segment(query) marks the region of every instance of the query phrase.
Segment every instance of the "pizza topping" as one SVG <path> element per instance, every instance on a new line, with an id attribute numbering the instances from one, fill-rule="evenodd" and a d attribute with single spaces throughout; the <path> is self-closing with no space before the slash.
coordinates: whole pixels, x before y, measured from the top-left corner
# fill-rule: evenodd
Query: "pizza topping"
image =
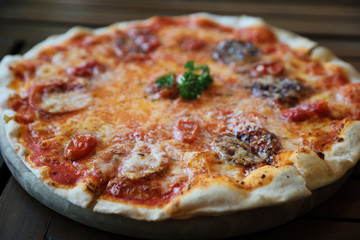
<path id="1" fill-rule="evenodd" d="M 160 149 L 160 147 L 150 145 L 143 142 L 139 142 L 132 151 L 129 157 L 125 159 L 121 171 L 121 176 L 131 179 L 135 179 L 145 177 L 150 175 L 161 171 L 167 166 L 168 160 L 166 156 L 165 157 L 165 152 Z"/>
<path id="2" fill-rule="evenodd" d="M 162 76 L 157 79 L 156 84 L 163 87 L 168 87 L 173 85 L 177 82 L 175 82 L 174 73 L 173 73 L 166 75 Z"/>
<path id="3" fill-rule="evenodd" d="M 174 127 L 174 137 L 178 140 L 186 143 L 190 143 L 194 142 L 199 131 L 199 124 L 194 121 L 190 119 L 181 119 L 177 121 Z"/>
<path id="4" fill-rule="evenodd" d="M 252 93 L 254 96 L 258 96 L 266 98 L 270 98 L 270 99 L 279 103 L 285 106 L 291 106 L 297 103 L 306 92 L 306 88 L 297 80 L 290 79 L 286 78 L 278 78 L 266 77 L 262 78 L 256 79 L 251 87 Z"/>
<path id="5" fill-rule="evenodd" d="M 78 66 L 74 67 L 70 67 L 66 69 L 66 72 L 70 75 L 78 77 L 91 77 L 94 75 L 95 75 L 104 70 L 104 66 L 102 64 L 95 60 L 90 60 Z"/>
<path id="6" fill-rule="evenodd" d="M 213 81 L 213 79 L 210 74 L 210 70 L 208 66 L 209 65 L 199 65 L 195 66 L 193 61 L 190 61 L 185 64 L 185 69 L 187 70 L 183 75 L 183 76 L 179 78 L 179 89 L 180 95 L 182 98 L 192 100 L 197 98 L 202 92 L 208 88 Z"/>
<path id="7" fill-rule="evenodd" d="M 94 135 L 90 134 L 85 134 L 87 135 L 81 135 L 74 138 L 69 142 L 65 149 L 65 153 L 64 154 L 67 159 L 74 160 L 78 160 L 83 158 L 89 155 L 95 148 L 97 144 L 97 139 Z"/>
<path id="8" fill-rule="evenodd" d="M 225 40 L 219 43 L 215 48 L 212 55 L 214 60 L 225 63 L 230 64 L 228 63 L 233 63 L 240 62 L 246 60 L 252 59 L 260 55 L 260 51 L 253 44 L 249 42 L 245 42 L 237 40 Z"/>
<path id="9" fill-rule="evenodd" d="M 117 39 L 115 46 L 115 51 L 117 55 L 127 60 L 143 60 L 148 58 L 147 54 L 155 50 L 160 44 L 157 37 L 155 33 L 148 29 L 142 28 L 129 29 L 126 36 L 123 36 Z"/>
<path id="10" fill-rule="evenodd" d="M 213 79 L 210 74 L 210 70 L 208 66 L 204 65 L 200 66 L 200 65 L 195 66 L 194 61 L 188 61 L 185 65 L 186 72 L 182 75 L 178 75 L 175 83 L 174 73 L 157 78 L 156 84 L 161 87 L 162 90 L 166 89 L 165 96 L 176 96 L 177 92 L 179 92 L 180 96 L 185 99 L 193 100 L 197 98 L 202 92 L 208 88 L 213 81 Z"/>
<path id="11" fill-rule="evenodd" d="M 272 161 L 274 156 L 280 151 L 281 147 L 280 141 L 278 139 L 274 134 L 261 127 L 255 125 L 249 124 L 244 126 L 236 132 L 236 135 L 239 140 L 249 145 L 252 152 L 256 154 L 260 158 L 267 161 L 268 163 Z"/>
<path id="12" fill-rule="evenodd" d="M 140 47 L 143 52 L 147 53 L 156 49 L 159 45 L 160 44 L 157 37 L 156 37 L 155 33 L 148 29 L 144 28 L 133 28 L 135 29 L 130 29 L 128 32 L 128 36 L 132 39 L 137 46 Z"/>
<path id="13" fill-rule="evenodd" d="M 176 99 L 179 95 L 178 85 L 175 79 L 174 74 L 175 73 L 173 73 L 159 77 L 156 81 L 154 85 L 153 83 L 150 87 L 146 89 L 148 93 L 152 94 L 156 94 L 154 98 Z"/>
<path id="14" fill-rule="evenodd" d="M 30 89 L 29 98 L 29 102 L 31 107 L 46 113 L 54 114 L 65 113 L 76 111 L 84 108 L 88 106 L 91 102 L 92 98 L 89 92 L 83 90 L 84 86 L 83 85 L 66 83 L 55 83 L 57 84 L 36 86 Z"/>
<path id="15" fill-rule="evenodd" d="M 260 44 L 265 43 L 273 43 L 276 41 L 276 37 L 274 33 L 267 27 L 263 26 L 255 26 L 251 27 L 248 27 L 240 29 L 235 33 L 243 40 L 248 41 Z"/>
<path id="16" fill-rule="evenodd" d="M 283 111 L 282 113 L 282 117 L 290 121 L 297 122 L 303 121 L 314 118 L 325 117 L 331 117 L 332 115 L 329 107 L 327 103 L 327 102 L 319 100 L 314 102 L 303 104 L 297 106 Z"/>
<path id="17" fill-rule="evenodd" d="M 245 142 L 241 141 L 237 138 L 233 136 L 223 136 L 215 141 L 214 145 L 219 158 L 224 161 L 236 164 L 237 165 L 248 166 L 262 162 L 263 160 L 251 152 L 251 147 Z"/>
<path id="18" fill-rule="evenodd" d="M 277 76 L 282 74 L 284 71 L 284 66 L 279 62 L 262 62 L 255 64 L 252 68 L 250 74 L 253 77 L 262 77 L 265 75 Z"/>
<path id="19" fill-rule="evenodd" d="M 188 51 L 192 51 L 199 50 L 205 47 L 206 45 L 207 44 L 203 41 L 199 39 L 190 37 L 187 37 L 183 39 L 181 43 L 181 48 L 184 50 Z"/>

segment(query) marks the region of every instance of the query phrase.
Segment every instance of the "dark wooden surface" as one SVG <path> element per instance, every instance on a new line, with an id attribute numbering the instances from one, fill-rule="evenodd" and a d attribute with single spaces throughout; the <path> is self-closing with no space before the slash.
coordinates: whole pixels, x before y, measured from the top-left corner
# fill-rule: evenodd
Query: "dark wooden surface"
<path id="1" fill-rule="evenodd" d="M 202 11 L 206 11 L 218 14 L 237 15 L 244 14 L 262 17 L 271 24 L 293 31 L 308 37 L 331 49 L 339 57 L 351 63 L 360 71 L 360 6 L 358 1 L 352 0 L 339 1 L 335 0 L 273 1 L 260 0 L 252 1 L 239 1 L 179 0 L 175 1 L 157 0 L 152 1 L 140 0 L 77 0 L 3 0 L 0 4 L 0 58 L 7 54 L 22 53 L 29 49 L 32 45 L 50 35 L 64 32 L 73 25 L 83 25 L 91 27 L 99 27 L 118 21 L 146 18 L 155 15 L 176 15 Z M 11 175 L 0 157 L 0 239 L 122 239 L 131 239 L 125 236 L 120 236 L 93 229 L 68 219 L 56 213 L 44 206 L 25 192 Z M 259 233 L 233 239 L 360 239 L 360 167 L 357 166 L 352 175 L 339 192 L 324 203 L 309 213 L 285 225 Z"/>

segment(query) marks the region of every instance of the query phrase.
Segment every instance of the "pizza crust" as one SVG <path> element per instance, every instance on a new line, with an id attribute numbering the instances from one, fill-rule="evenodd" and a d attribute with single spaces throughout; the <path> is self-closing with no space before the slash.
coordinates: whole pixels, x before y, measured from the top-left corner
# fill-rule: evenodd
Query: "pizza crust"
<path id="1" fill-rule="evenodd" d="M 312 150 L 304 148 L 300 148 L 293 153 L 290 158 L 294 165 L 305 179 L 308 187 L 310 190 L 314 190 L 329 184 L 335 181 L 345 174 L 347 170 L 354 166 L 360 158 L 360 122 L 347 120 L 342 124 L 344 124 L 338 137 L 342 141 L 334 143 L 330 150 L 322 152 L 325 156 L 323 160 Z"/>
<path id="2" fill-rule="evenodd" d="M 199 215 L 215 215 L 233 212 L 241 210 L 280 204 L 284 202 L 306 197 L 312 194 L 306 187 L 306 183 L 295 168 L 290 166 L 279 168 L 272 167 L 261 169 L 257 169 L 244 179 L 245 184 L 248 179 L 254 176 L 260 179 L 264 172 L 267 172 L 267 177 L 274 177 L 268 185 L 259 187 L 253 190 L 249 191 L 245 189 L 237 188 L 224 180 L 218 180 L 210 181 L 204 186 L 195 186 L 193 190 L 173 200 L 170 205 L 166 207 L 171 216 L 183 218 Z M 272 171 L 265 171 L 269 169 Z"/>
<path id="3" fill-rule="evenodd" d="M 257 188 L 251 191 L 234 186 L 234 184 L 230 184 L 224 179 L 201 179 L 188 191 L 172 200 L 169 204 L 161 208 L 145 208 L 103 199 L 98 200 L 94 208 L 94 211 L 106 213 L 114 213 L 131 217 L 140 220 L 155 221 L 171 218 L 178 218 L 182 219 L 200 215 L 220 215 L 237 211 L 269 206 L 310 196 L 311 193 L 306 186 L 306 182 L 296 169 L 291 166 L 277 168 L 269 166 L 263 169 L 259 169 L 254 171 L 244 179 L 245 186 L 249 180 L 254 184 L 254 178 L 260 179 L 265 171 L 268 178 L 273 178 L 271 182 L 265 186 Z"/>
<path id="4" fill-rule="evenodd" d="M 141 220 L 156 221 L 172 218 L 187 218 L 197 215 L 213 215 L 224 214 L 236 211 L 280 204 L 289 201 L 307 197 L 311 195 L 311 191 L 333 182 L 342 176 L 354 165 L 360 157 L 360 121 L 348 121 L 340 135 L 344 140 L 333 145 L 331 150 L 324 152 L 326 160 L 321 159 L 315 152 L 304 149 L 299 149 L 292 154 L 290 159 L 295 165 L 271 169 L 272 180 L 264 186 L 258 186 L 251 192 L 220 179 L 201 181 L 190 190 L 175 198 L 168 204 L 160 208 L 143 207 L 101 199 L 97 200 L 93 210 L 102 213 L 114 213 Z M 279 40 L 295 49 L 302 49 L 310 53 L 312 58 L 322 62 L 342 66 L 347 72 L 351 81 L 360 82 L 360 75 L 352 66 L 338 59 L 329 51 L 322 47 L 318 47 L 316 43 L 293 33 L 270 26 L 274 31 Z M 101 34 L 113 28 L 123 29 L 140 21 L 132 21 L 113 24 L 108 27 L 93 30 L 88 28 L 76 27 L 63 34 L 50 37 L 24 54 L 23 58 L 33 58 L 45 47 L 58 44 L 80 34 L 89 33 Z M 0 105 L 2 112 L 2 119 L 11 118 L 14 113 L 6 106 L 7 100 L 16 93 L 6 88 L 12 78 L 9 66 L 14 63 L 21 60 L 22 56 L 6 56 L 0 64 L 0 75 L 1 79 L 0 88 L 2 93 L 0 97 Z M 191 14 L 191 18 L 206 18 L 221 24 L 233 27 L 243 27 L 263 25 L 267 25 L 262 19 L 245 16 L 238 17 L 226 16 L 220 16 L 204 13 Z M 83 182 L 71 189 L 57 188 L 47 185 L 51 190 L 78 206 L 87 207 L 94 200 L 92 195 L 85 191 L 87 185 Z M 23 162 L 37 177 L 42 178 L 39 170 L 30 166 L 25 160 L 28 150 L 17 141 L 19 125 L 14 120 L 6 121 L 5 127 L 8 139 Z M 258 169 L 250 174 L 244 181 L 253 179 L 255 175 L 259 176 L 263 174 L 264 169 Z"/>

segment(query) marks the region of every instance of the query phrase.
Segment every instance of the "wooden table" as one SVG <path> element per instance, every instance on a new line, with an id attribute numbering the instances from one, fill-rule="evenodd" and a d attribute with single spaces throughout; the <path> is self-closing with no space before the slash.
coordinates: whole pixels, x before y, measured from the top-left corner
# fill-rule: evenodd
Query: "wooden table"
<path id="1" fill-rule="evenodd" d="M 355 0 L 348 0 L 342 1 L 330 0 L 312 1 L 308 0 L 298 1 L 268 1 L 264 0 L 250 1 L 231 1 L 179 0 L 175 1 L 157 0 L 150 1 L 142 0 L 126 0 L 122 1 L 108 0 L 8 0 L 3 0 L 0 6 L 0 58 L 7 54 L 23 53 L 35 43 L 50 35 L 64 32 L 73 25 L 83 25 L 91 27 L 100 27 L 117 21 L 146 18 L 155 15 L 176 15 L 202 11 L 206 11 L 218 14 L 236 15 L 245 14 L 263 17 L 270 23 L 308 37 L 329 48 L 342 59 L 351 63 L 360 71 L 360 8 Z M 44 206 L 25 192 L 11 175 L 1 158 L 0 161 L 0 239 L 129 239 L 128 237 L 115 235 L 84 226 L 58 214 Z M 360 239 L 360 167 L 358 166 L 343 188 L 325 203 L 304 216 L 280 227 L 240 238 L 243 239 Z"/>

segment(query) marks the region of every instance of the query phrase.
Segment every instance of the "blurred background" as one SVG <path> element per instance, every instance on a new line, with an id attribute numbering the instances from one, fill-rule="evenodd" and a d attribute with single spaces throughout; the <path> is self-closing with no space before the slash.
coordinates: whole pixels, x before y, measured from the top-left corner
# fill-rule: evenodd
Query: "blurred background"
<path id="1" fill-rule="evenodd" d="M 360 69 L 360 59 L 355 58 L 360 55 L 360 1 L 352 0 L 316 0 L 289 1 L 279 0 L 268 1 L 264 0 L 243 1 L 227 0 L 223 1 L 199 0 L 154 0 L 150 1 L 144 0 L 2 0 L 0 7 L 0 45 L 11 45 L 16 39 L 16 47 L 11 51 L 17 51 L 20 46 L 23 50 L 50 35 L 64 32 L 73 25 L 84 25 L 90 27 L 101 27 L 118 21 L 148 18 L 155 15 L 178 15 L 196 12 L 207 12 L 224 15 L 239 15 L 244 14 L 261 17 L 271 24 L 306 36 L 330 48 L 339 56 L 346 60 L 350 60 Z"/>

